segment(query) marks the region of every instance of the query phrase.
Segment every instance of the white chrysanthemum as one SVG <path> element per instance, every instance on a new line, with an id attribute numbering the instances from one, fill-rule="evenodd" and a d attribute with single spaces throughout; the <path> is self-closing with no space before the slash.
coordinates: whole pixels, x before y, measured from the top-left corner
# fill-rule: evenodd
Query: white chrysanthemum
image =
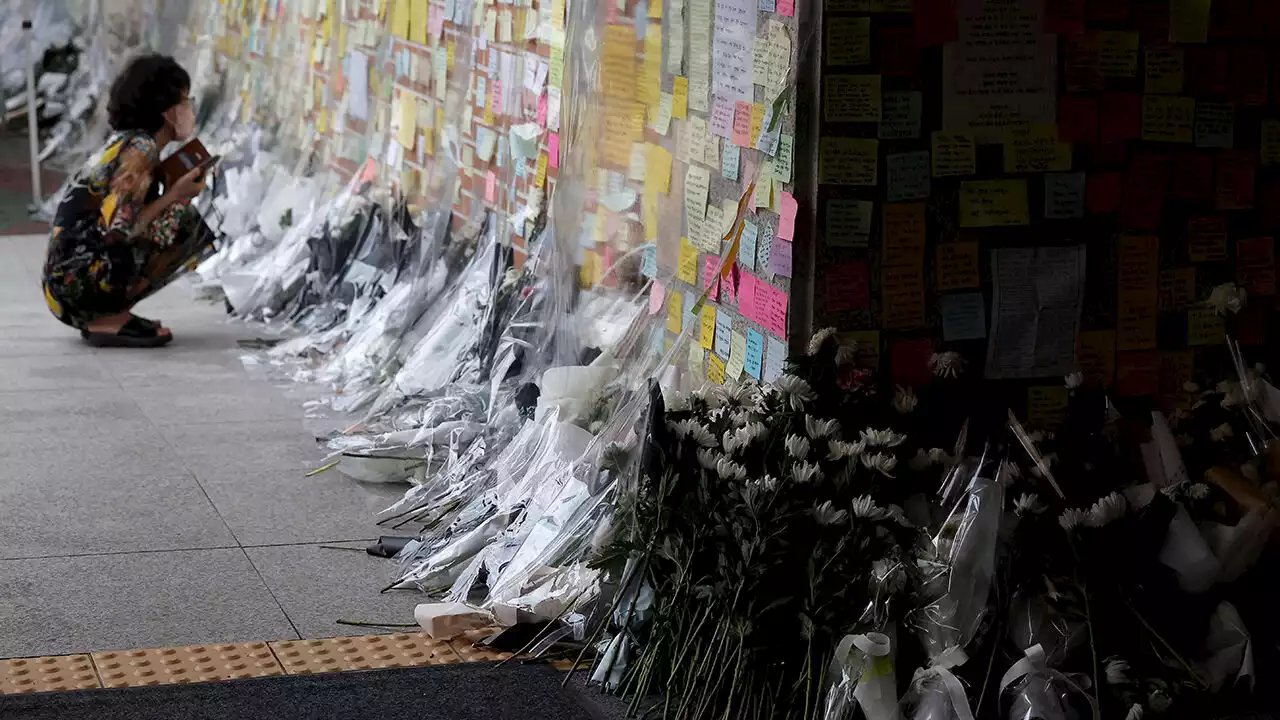
<path id="1" fill-rule="evenodd" d="M 923 471 L 930 467 L 933 463 L 928 453 L 921 447 L 908 461 L 908 465 L 911 470 L 918 472 Z"/>
<path id="2" fill-rule="evenodd" d="M 717 460 L 716 467 L 717 474 L 724 480 L 740 480 L 745 479 L 747 472 L 745 467 L 726 458 L 721 458 Z"/>
<path id="3" fill-rule="evenodd" d="M 861 440 L 869 447 L 895 447 L 901 444 L 906 439 L 905 435 L 896 433 L 890 429 L 880 430 L 868 428 L 861 431 Z"/>
<path id="4" fill-rule="evenodd" d="M 959 353 L 952 351 L 932 354 L 929 362 L 929 366 L 935 376 L 951 379 L 957 378 L 963 370 L 964 364 L 964 359 Z"/>
<path id="5" fill-rule="evenodd" d="M 784 374 L 775 381 L 775 386 L 782 394 L 792 409 L 798 412 L 804 410 L 804 403 L 816 400 L 817 396 L 811 386 L 803 379 L 791 374 Z"/>
<path id="6" fill-rule="evenodd" d="M 695 422 L 689 428 L 689 437 L 702 446 L 706 448 L 715 447 L 719 445 L 718 441 L 711 431 L 705 426 Z"/>
<path id="7" fill-rule="evenodd" d="M 1087 515 L 1084 511 L 1072 508 L 1063 511 L 1059 518 L 1059 523 L 1062 528 L 1069 532 L 1080 526 L 1086 521 Z"/>
<path id="8" fill-rule="evenodd" d="M 873 520 L 880 520 L 888 517 L 888 511 L 878 505 L 870 495 L 864 495 L 856 498 L 851 502 L 850 513 L 855 517 Z"/>
<path id="9" fill-rule="evenodd" d="M 941 448 L 933 448 L 928 451 L 929 460 L 936 465 L 950 465 L 954 460 L 951 455 Z"/>
<path id="10" fill-rule="evenodd" d="M 695 453 L 700 466 L 707 470 L 715 470 L 718 459 L 718 454 L 711 450 L 706 448 L 701 448 Z"/>
<path id="11" fill-rule="evenodd" d="M 791 456 L 800 460 L 804 460 L 807 458 L 810 448 L 809 440 L 798 435 L 788 435 L 784 445 Z"/>
<path id="12" fill-rule="evenodd" d="M 757 440 L 764 437 L 768 434 L 768 429 L 762 422 L 754 421 L 746 424 L 737 430 L 737 436 L 740 443 L 744 447 Z"/>
<path id="13" fill-rule="evenodd" d="M 1064 384 L 1069 389 L 1075 389 L 1080 387 L 1083 385 L 1084 377 L 1082 373 L 1078 372 L 1074 372 L 1067 374 L 1064 378 Z"/>
<path id="14" fill-rule="evenodd" d="M 815 355 L 819 351 L 826 340 L 836 334 L 835 328 L 831 327 L 826 327 L 816 332 L 811 338 L 808 347 L 808 355 Z"/>
<path id="15" fill-rule="evenodd" d="M 1235 285 L 1235 283 L 1228 282 L 1214 287 L 1206 303 L 1210 307 L 1220 316 L 1239 313 L 1247 303 L 1247 294 L 1246 290 Z"/>
<path id="16" fill-rule="evenodd" d="M 1129 709 L 1124 720 L 1143 720 L 1144 714 L 1144 707 L 1138 703 L 1134 703 Z"/>
<path id="17" fill-rule="evenodd" d="M 1124 660 L 1115 655 L 1107 657 L 1104 661 L 1104 671 L 1107 684 L 1112 685 L 1118 685 L 1127 684 L 1129 681 L 1128 673 L 1130 669 L 1130 665 Z"/>
<path id="18" fill-rule="evenodd" d="M 858 447 L 856 444 L 838 440 L 831 440 L 829 443 L 829 451 L 826 460 L 835 461 L 855 456 L 859 453 Z"/>
<path id="19" fill-rule="evenodd" d="M 900 386 L 896 386 L 895 393 L 892 403 L 893 408 L 900 414 L 908 414 L 914 411 L 918 403 L 918 399 L 913 389 Z"/>
<path id="20" fill-rule="evenodd" d="M 1016 515 L 1021 516 L 1029 514 L 1039 514 L 1047 508 L 1039 501 L 1038 493 L 1025 493 L 1014 500 L 1014 510 Z"/>
<path id="21" fill-rule="evenodd" d="M 818 439 L 830 436 L 835 435 L 839 429 L 839 422 L 833 419 L 825 420 L 821 420 L 817 419 L 812 416 L 806 416 L 805 421 L 806 434 L 812 439 Z"/>
<path id="22" fill-rule="evenodd" d="M 791 479 L 798 484 L 806 484 L 823 478 L 820 470 L 816 464 L 806 463 L 795 463 L 791 469 Z"/>
<path id="23" fill-rule="evenodd" d="M 1206 498 L 1210 493 L 1210 489 L 1208 485 L 1204 483 L 1195 483 L 1188 486 L 1186 492 L 1187 496 L 1193 499 L 1200 500 Z"/>
<path id="24" fill-rule="evenodd" d="M 1043 431 L 1037 430 L 1030 432 L 1027 436 L 1029 441 L 1034 444 L 1038 444 L 1044 441 L 1045 437 Z"/>
<path id="25" fill-rule="evenodd" d="M 767 491 L 773 491 L 777 489 L 778 485 L 778 480 L 770 475 L 767 475 L 762 478 L 753 479 L 746 482 L 749 486 Z"/>
<path id="26" fill-rule="evenodd" d="M 813 515 L 818 524 L 827 526 L 843 524 L 848 519 L 848 512 L 845 510 L 839 510 L 835 509 L 831 501 L 827 501 L 812 510 Z"/>
<path id="27" fill-rule="evenodd" d="M 1127 511 L 1127 503 L 1123 495 L 1116 491 L 1096 501 L 1088 511 L 1085 522 L 1092 527 L 1102 527 L 1123 517 Z"/>
<path id="28" fill-rule="evenodd" d="M 867 468 L 871 470 L 877 471 L 888 477 L 893 477 L 892 473 L 897 464 L 897 457 L 890 454 L 884 453 L 870 453 L 861 455 L 862 464 Z"/>
<path id="29" fill-rule="evenodd" d="M 674 412 L 687 411 L 691 405 L 691 394 L 683 391 L 675 391 L 668 400 L 666 410 Z"/>
<path id="30" fill-rule="evenodd" d="M 1211 439 L 1215 442 L 1224 442 L 1229 438 L 1234 437 L 1234 431 L 1228 423 L 1224 423 L 1210 430 Z"/>
<path id="31" fill-rule="evenodd" d="M 856 360 L 858 347 L 856 341 L 850 340 L 843 340 L 836 350 L 835 361 L 838 366 L 850 364 Z"/>
<path id="32" fill-rule="evenodd" d="M 723 434 L 721 440 L 721 445 L 724 452 L 730 455 L 734 454 L 742 445 L 742 444 L 736 432 L 731 430 L 726 430 Z"/>
<path id="33" fill-rule="evenodd" d="M 682 439 L 688 436 L 689 429 L 695 422 L 691 420 L 688 419 L 677 422 L 667 422 L 667 429 L 671 432 L 678 438 Z"/>

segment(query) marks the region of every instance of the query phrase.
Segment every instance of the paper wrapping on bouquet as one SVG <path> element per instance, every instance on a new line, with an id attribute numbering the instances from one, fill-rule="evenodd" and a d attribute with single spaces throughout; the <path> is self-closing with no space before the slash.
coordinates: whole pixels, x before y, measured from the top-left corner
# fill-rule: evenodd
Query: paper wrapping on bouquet
<path id="1" fill-rule="evenodd" d="M 1224 601 L 1218 605 L 1209 621 L 1209 629 L 1205 641 L 1204 658 L 1197 663 L 1198 672 L 1209 684 L 1211 691 L 1216 693 L 1228 686 L 1238 686 L 1244 682 L 1249 691 L 1253 690 L 1255 676 L 1253 651 L 1251 636 L 1236 608 L 1230 603 Z"/>

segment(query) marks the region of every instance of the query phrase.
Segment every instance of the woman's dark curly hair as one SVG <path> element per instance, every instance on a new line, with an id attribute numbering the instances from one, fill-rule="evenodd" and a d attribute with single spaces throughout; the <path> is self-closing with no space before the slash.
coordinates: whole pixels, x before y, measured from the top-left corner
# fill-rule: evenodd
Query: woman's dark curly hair
<path id="1" fill-rule="evenodd" d="M 170 56 L 154 54 L 139 57 L 130 62 L 112 84 L 108 102 L 108 121 L 115 131 L 139 130 L 154 134 L 164 126 L 163 113 L 182 102 L 185 94 L 190 88 L 190 75 Z"/>

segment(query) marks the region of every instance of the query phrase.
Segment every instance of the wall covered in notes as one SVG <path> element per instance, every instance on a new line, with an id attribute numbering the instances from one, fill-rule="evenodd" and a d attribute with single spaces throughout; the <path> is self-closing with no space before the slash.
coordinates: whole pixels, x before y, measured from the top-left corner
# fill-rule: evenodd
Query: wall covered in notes
<path id="1" fill-rule="evenodd" d="M 1138 403 L 1178 404 L 1190 398 L 1183 388 L 1202 368 L 1225 360 L 1224 332 L 1260 345 L 1275 316 L 1275 232 L 1280 222 L 1280 126 L 1275 79 L 1280 77 L 1280 57 L 1267 43 L 1280 37 L 1280 4 L 1240 0 L 827 0 L 825 8 L 814 327 L 833 325 L 864 340 L 864 350 L 900 385 L 928 380 L 932 353 L 957 350 L 994 392 L 1007 392 L 1011 408 L 1028 402 L 1051 425 L 1046 408 L 1065 407 L 1064 375 L 1079 369 L 1086 378 Z M 1206 303 L 1215 285 L 1237 282 L 1250 295 L 1246 310 L 1223 318 Z"/>

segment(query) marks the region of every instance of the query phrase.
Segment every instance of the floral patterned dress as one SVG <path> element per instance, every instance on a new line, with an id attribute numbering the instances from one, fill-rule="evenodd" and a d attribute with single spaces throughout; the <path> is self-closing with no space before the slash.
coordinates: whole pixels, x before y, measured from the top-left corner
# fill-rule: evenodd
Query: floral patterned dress
<path id="1" fill-rule="evenodd" d="M 153 137 L 140 131 L 114 134 L 103 148 L 75 174 L 58 207 L 51 232 L 42 282 L 46 302 L 56 318 L 82 331 L 93 319 L 122 313 L 169 282 L 185 266 L 191 265 L 211 250 L 211 233 L 187 200 L 174 203 L 145 228 L 136 227 L 138 215 L 147 204 L 160 196 L 151 176 L 160 154 Z"/>

